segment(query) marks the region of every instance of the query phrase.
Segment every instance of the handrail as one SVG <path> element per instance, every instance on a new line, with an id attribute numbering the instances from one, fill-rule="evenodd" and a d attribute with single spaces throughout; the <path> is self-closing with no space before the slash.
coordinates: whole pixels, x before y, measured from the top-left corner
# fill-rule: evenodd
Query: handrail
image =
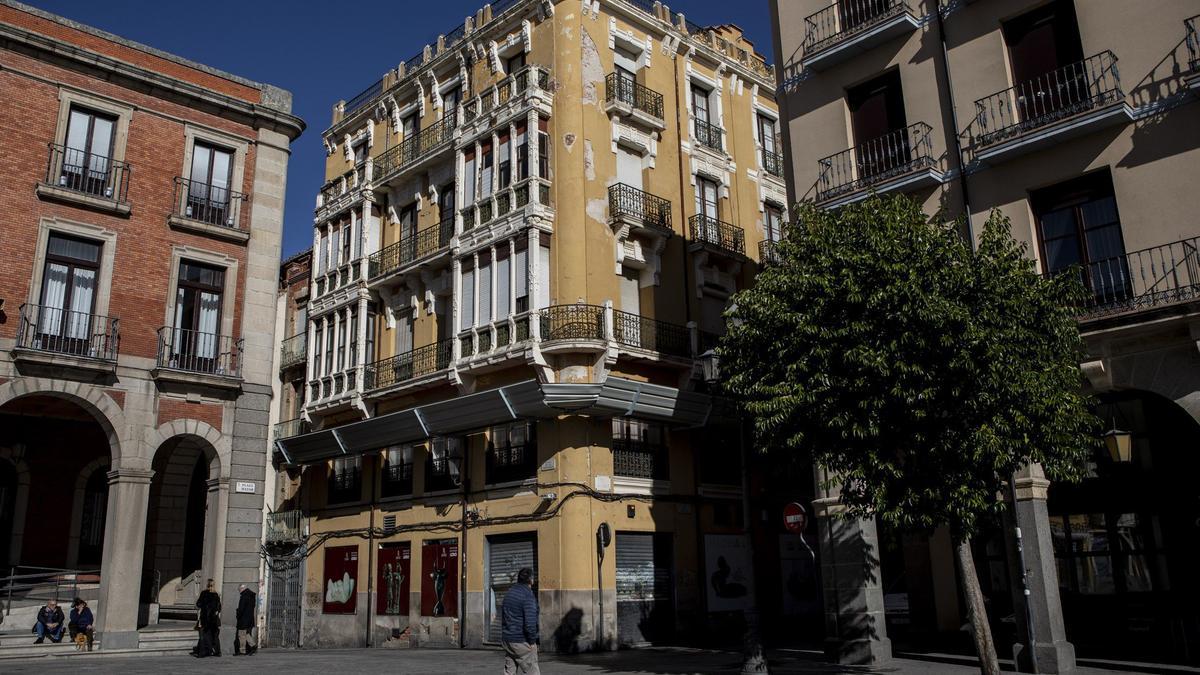
<path id="1" fill-rule="evenodd" d="M 1091 293 L 1079 318 L 1088 319 L 1192 300 L 1200 298 L 1200 236 L 1126 253 L 1122 255 L 1091 262 L 1081 267 L 1073 268 Z"/>
<path id="2" fill-rule="evenodd" d="M 595 305 L 575 304 L 573 305 L 554 305 L 542 309 L 539 314 L 541 341 L 546 342 L 560 340 L 605 340 L 605 307 Z"/>
<path id="3" fill-rule="evenodd" d="M 698 143 L 713 150 L 722 151 L 723 147 L 722 137 L 724 132 L 719 126 L 699 119 L 695 119 L 694 124 L 695 137 Z"/>
<path id="4" fill-rule="evenodd" d="M 46 184 L 67 190 L 119 203 L 127 202 L 128 186 L 132 169 L 131 164 L 84 150 L 53 143 L 48 143 L 49 152 L 46 177 Z"/>
<path id="5" fill-rule="evenodd" d="M 634 79 L 616 72 L 606 75 L 606 103 L 621 103 L 659 119 L 663 119 L 663 95 L 638 83 Z"/>
<path id="6" fill-rule="evenodd" d="M 116 361 L 120 342 L 119 321 L 115 318 L 61 308 L 25 303 L 18 308 L 20 319 L 16 341 L 16 347 L 20 348 L 96 359 L 104 361 Z"/>
<path id="7" fill-rule="evenodd" d="M 198 181 L 175 177 L 174 200 L 174 215 L 220 227 L 224 227 L 236 230 L 243 230 L 240 215 L 240 203 L 246 199 L 246 195 L 240 192 Z"/>
<path id="8" fill-rule="evenodd" d="M 1185 26 L 1186 34 L 1185 41 L 1189 57 L 1189 68 L 1192 70 L 1200 69 L 1200 15 L 1185 19 Z"/>
<path id="9" fill-rule="evenodd" d="M 688 327 L 618 310 L 613 310 L 613 330 L 615 342 L 623 345 L 676 356 L 686 357 L 690 356 L 690 336 Z"/>
<path id="10" fill-rule="evenodd" d="M 454 234 L 454 224 L 452 219 L 444 219 L 437 224 L 411 234 L 371 255 L 368 261 L 368 277 L 372 279 L 400 269 L 418 260 L 448 247 Z"/>
<path id="11" fill-rule="evenodd" d="M 837 0 L 836 2 L 810 15 L 805 18 L 806 30 L 803 45 L 803 54 L 808 56 L 865 31 L 892 17 L 911 11 L 906 0 Z"/>
<path id="12" fill-rule="evenodd" d="M 233 377 L 241 377 L 243 339 L 234 340 L 231 336 L 194 330 L 163 326 L 158 329 L 158 344 L 157 367 L 167 369 Z"/>
<path id="13" fill-rule="evenodd" d="M 975 122 L 979 131 L 973 140 L 977 148 L 985 147 L 1086 111 L 1123 100 L 1124 96 L 1117 67 L 1117 58 L 1111 50 L 1104 51 L 977 100 Z"/>
<path id="14" fill-rule="evenodd" d="M 612 218 L 629 217 L 640 221 L 643 226 L 656 228 L 667 233 L 673 233 L 672 207 L 670 201 L 624 183 L 617 183 L 609 187 L 609 213 Z"/>
<path id="15" fill-rule="evenodd" d="M 438 149 L 452 140 L 456 122 L 456 115 L 446 115 L 440 120 L 411 136 L 402 140 L 400 144 L 386 150 L 373 159 L 373 174 L 376 181 L 384 181 L 410 164 Z"/>
<path id="16" fill-rule="evenodd" d="M 780 178 L 784 177 L 785 166 L 783 154 L 769 151 L 764 147 L 762 150 L 762 158 L 764 170 L 769 174 Z"/>
<path id="17" fill-rule="evenodd" d="M 745 238 L 743 229 L 731 224 L 703 214 L 695 214 L 689 218 L 690 239 L 694 242 L 703 243 L 711 245 L 739 255 L 745 255 Z"/>
<path id="18" fill-rule="evenodd" d="M 381 78 L 353 97 L 345 103 L 343 110 L 344 114 L 348 116 L 353 112 L 362 107 L 371 101 L 382 92 L 384 80 Z"/>
<path id="19" fill-rule="evenodd" d="M 903 129 L 899 129 L 822 159 L 818 160 L 819 170 L 817 200 L 827 199 L 840 194 L 861 190 L 893 177 L 929 167 L 934 163 L 931 126 L 923 122 L 918 122 Z"/>
<path id="20" fill-rule="evenodd" d="M 403 353 L 367 364 L 364 379 L 364 390 L 371 390 L 383 388 L 442 370 L 449 367 L 454 339 L 444 339 L 432 344 L 416 348 Z"/>
<path id="21" fill-rule="evenodd" d="M 280 369 L 285 368 L 302 363 L 307 359 L 307 332 L 302 332 L 285 339 L 281 341 L 280 352 Z"/>

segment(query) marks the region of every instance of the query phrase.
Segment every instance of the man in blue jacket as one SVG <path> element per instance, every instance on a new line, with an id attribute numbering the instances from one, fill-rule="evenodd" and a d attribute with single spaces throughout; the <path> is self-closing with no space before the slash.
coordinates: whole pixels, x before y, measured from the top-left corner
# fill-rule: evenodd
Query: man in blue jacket
<path id="1" fill-rule="evenodd" d="M 510 588 L 504 597 L 501 610 L 502 622 L 502 640 L 505 653 L 504 675 L 514 675 L 518 673 L 528 675 L 540 675 L 537 656 L 539 637 L 539 610 L 536 598 L 531 587 L 533 571 L 529 568 L 522 568 L 517 574 L 517 583 Z"/>

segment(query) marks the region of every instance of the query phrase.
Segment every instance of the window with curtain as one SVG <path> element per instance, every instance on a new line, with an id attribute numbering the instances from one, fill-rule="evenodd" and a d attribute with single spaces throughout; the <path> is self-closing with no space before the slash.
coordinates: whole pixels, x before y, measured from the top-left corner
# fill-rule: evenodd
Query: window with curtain
<path id="1" fill-rule="evenodd" d="M 1031 204 L 1036 215 L 1044 270 L 1051 275 L 1076 269 L 1084 284 L 1101 303 L 1131 296 L 1133 279 L 1125 253 L 1122 230 L 1110 174 L 1105 170 L 1057 185 L 1038 190 L 1031 195 Z"/>
<path id="2" fill-rule="evenodd" d="M 716 182 L 710 179 L 698 176 L 696 180 L 696 203 L 697 213 L 701 214 L 708 219 L 715 220 L 719 219 L 718 196 L 719 192 Z"/>
<path id="3" fill-rule="evenodd" d="M 362 497 L 361 469 L 362 463 L 362 457 L 358 455 L 333 459 L 329 467 L 328 503 L 333 504 L 359 501 Z"/>
<path id="4" fill-rule="evenodd" d="M 664 480 L 668 478 L 668 458 L 665 431 L 663 425 L 632 418 L 613 418 L 612 423 L 613 438 L 612 445 L 614 468 L 614 475 L 621 476 Z"/>
<path id="5" fill-rule="evenodd" d="M 413 467 L 413 457 L 414 449 L 412 445 L 403 445 L 386 449 L 383 453 L 383 472 L 381 488 L 382 496 L 386 498 L 410 495 L 412 491 Z"/>
<path id="6" fill-rule="evenodd" d="M 530 422 L 522 420 L 508 424 L 495 426 L 490 429 L 487 439 L 487 448 L 486 483 L 493 484 L 535 478 L 537 471 L 537 458 L 535 434 L 536 426 Z"/>
<path id="7" fill-rule="evenodd" d="M 213 369 L 220 350 L 220 326 L 225 268 L 184 260 L 180 263 L 177 286 L 173 351 L 175 355 L 188 358 L 187 368 L 203 370 Z"/>
<path id="8" fill-rule="evenodd" d="M 550 306 L 550 247 L 543 245 L 538 248 L 539 279 L 538 277 L 538 310 Z"/>
<path id="9" fill-rule="evenodd" d="M 438 437 L 430 440 L 428 445 L 425 492 L 437 491 L 454 489 L 460 482 L 460 468 L 463 455 L 463 439 L 456 437 Z"/>
<path id="10" fill-rule="evenodd" d="M 705 123 L 710 123 L 709 100 L 709 91 L 697 85 L 693 84 L 691 87 L 691 96 L 693 113 L 696 120 Z"/>
<path id="11" fill-rule="evenodd" d="M 461 87 L 455 87 L 442 93 L 444 116 L 452 118 L 460 103 L 461 97 Z"/>
<path id="12" fill-rule="evenodd" d="M 187 208 L 189 217 L 215 224 L 232 224 L 227 222 L 234 157 L 234 151 L 196 140 L 193 149 Z"/>
<path id="13" fill-rule="evenodd" d="M 79 348 L 84 348 L 91 333 L 102 245 L 99 243 L 51 232 L 47 245 L 40 303 L 42 308 L 37 320 L 39 343 L 42 348 L 77 353 Z"/>
<path id="14" fill-rule="evenodd" d="M 59 184 L 65 187 L 97 195 L 105 194 L 109 181 L 116 124 L 115 118 L 73 105 L 70 110 Z"/>

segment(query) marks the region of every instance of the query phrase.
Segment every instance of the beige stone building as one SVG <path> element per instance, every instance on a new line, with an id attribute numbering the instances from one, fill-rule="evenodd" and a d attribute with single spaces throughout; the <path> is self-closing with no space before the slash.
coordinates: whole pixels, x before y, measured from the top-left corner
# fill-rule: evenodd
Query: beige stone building
<path id="1" fill-rule="evenodd" d="M 831 209 L 876 193 L 903 193 L 950 217 L 967 216 L 972 237 L 994 208 L 1012 220 L 1012 232 L 1046 275 L 1077 269 L 1094 297 L 1079 323 L 1089 350 L 1082 369 L 1115 452 L 1096 455 L 1087 480 L 1076 486 L 1047 485 L 1036 468 L 1017 479 L 1017 507 L 1033 601 L 1034 649 L 1041 672 L 1066 672 L 1082 657 L 1195 663 L 1200 645 L 1200 588 L 1195 575 L 1200 496 L 1190 477 L 1198 467 L 1200 378 L 1195 299 L 1200 286 L 1194 174 L 1200 163 L 1200 119 L 1196 3 L 1183 0 L 1128 3 L 1118 0 L 772 0 L 790 200 L 811 199 Z M 947 536 L 936 534 L 880 547 L 881 575 L 844 574 L 833 584 L 832 568 L 862 561 L 854 546 L 822 544 L 828 635 L 844 659 L 886 657 L 889 637 L 910 647 L 945 643 L 963 623 Z M 1007 529 L 982 545 L 976 556 L 1000 642 L 1012 644 L 1025 668 L 1030 665 L 1024 607 Z M 874 525 L 863 522 L 850 539 L 878 547 Z"/>
<path id="2" fill-rule="evenodd" d="M 786 197 L 778 146 L 774 72 L 735 25 L 700 27 L 660 3 L 641 0 L 508 0 L 483 7 L 357 96 L 336 105 L 326 139 L 328 181 L 317 197 L 304 416 L 314 431 L 277 441 L 285 492 L 273 519 L 288 522 L 268 539 L 271 569 L 304 608 L 296 632 L 302 646 L 406 644 L 476 646 L 498 642 L 499 605 L 521 566 L 536 569 L 545 649 L 572 650 L 674 640 L 678 630 L 726 620 L 749 602 L 749 558 L 742 531 L 738 428 L 712 408 L 696 358 L 714 343 L 729 296 L 748 283 L 777 232 Z M 609 533 L 608 547 L 597 548 L 601 530 Z"/>

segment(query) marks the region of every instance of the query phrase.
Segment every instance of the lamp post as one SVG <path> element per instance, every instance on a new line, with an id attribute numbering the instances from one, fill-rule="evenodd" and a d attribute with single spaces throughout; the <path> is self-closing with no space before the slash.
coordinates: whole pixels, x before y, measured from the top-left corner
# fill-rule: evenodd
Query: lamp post
<path id="1" fill-rule="evenodd" d="M 744 416 L 738 414 L 738 439 L 741 471 L 743 526 L 746 539 L 752 590 L 748 597 L 749 606 L 744 610 L 745 633 L 744 638 L 744 658 L 741 674 L 746 675 L 770 672 L 761 637 L 756 597 L 757 593 L 757 585 L 754 581 L 755 564 L 754 543 L 751 528 L 753 523 L 750 496 L 749 454 L 745 438 Z M 699 357 L 705 382 L 711 386 L 717 386 L 720 381 L 719 358 L 713 349 L 703 352 Z"/>

